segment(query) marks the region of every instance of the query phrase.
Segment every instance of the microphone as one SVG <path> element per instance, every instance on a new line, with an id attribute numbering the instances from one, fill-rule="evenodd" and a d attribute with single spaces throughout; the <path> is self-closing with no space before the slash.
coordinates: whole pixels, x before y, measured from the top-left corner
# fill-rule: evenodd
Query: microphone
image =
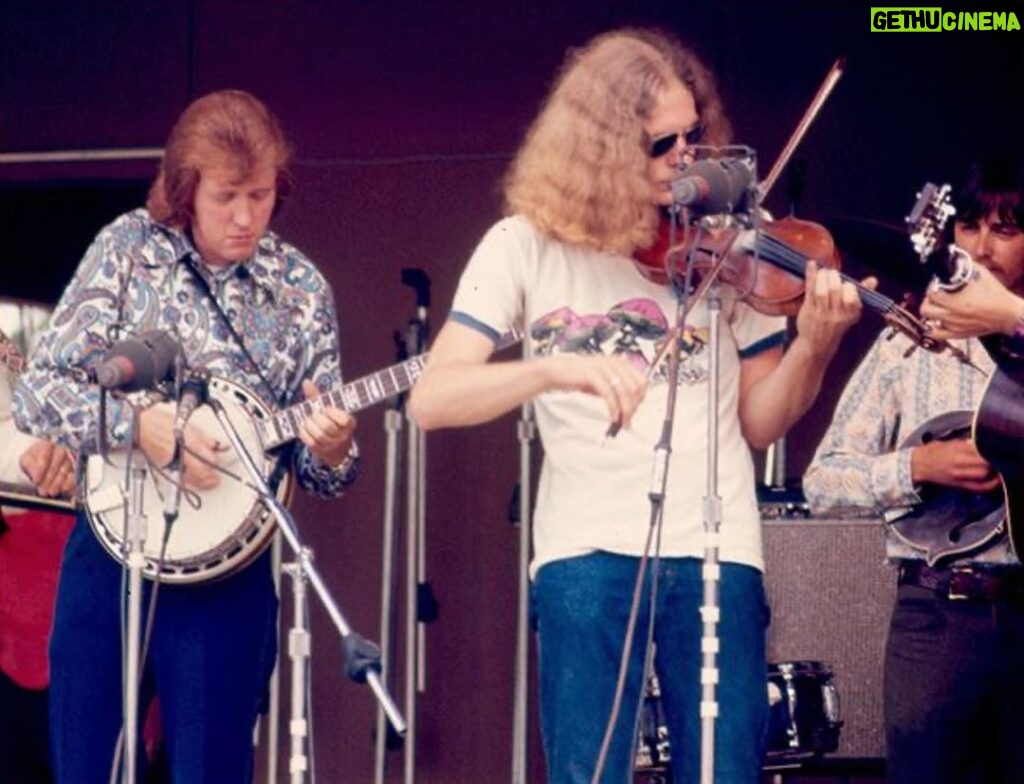
<path id="1" fill-rule="evenodd" d="M 747 192 L 753 180 L 753 168 L 741 158 L 722 158 L 718 159 L 702 159 L 686 167 L 681 176 L 670 184 L 674 205 L 695 207 L 705 214 L 729 214 L 741 211 L 745 205 Z"/>
<path id="2" fill-rule="evenodd" d="M 161 330 L 152 330 L 115 343 L 106 353 L 102 362 L 95 367 L 93 373 L 96 381 L 103 389 L 119 389 L 129 392 L 150 388 L 169 377 L 179 345 L 169 333 Z"/>
<path id="3" fill-rule="evenodd" d="M 192 371 L 182 384 L 178 399 L 178 404 L 172 431 L 176 441 L 181 439 L 187 421 L 197 408 L 206 402 L 210 377 L 210 371 L 203 369 Z"/>

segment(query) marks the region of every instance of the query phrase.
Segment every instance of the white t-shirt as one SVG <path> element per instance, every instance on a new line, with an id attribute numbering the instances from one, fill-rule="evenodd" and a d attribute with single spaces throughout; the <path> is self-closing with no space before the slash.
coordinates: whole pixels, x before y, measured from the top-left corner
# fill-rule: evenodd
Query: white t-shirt
<path id="1" fill-rule="evenodd" d="M 482 240 L 462 275 L 450 317 L 494 339 L 523 323 L 534 356 L 559 352 L 624 354 L 645 372 L 655 357 L 676 313 L 676 298 L 671 288 L 647 281 L 629 258 L 568 245 L 543 236 L 521 215 L 495 223 Z M 536 417 L 545 452 L 534 518 L 534 556 L 531 573 L 547 562 L 600 550 L 629 555 L 642 555 L 649 525 L 654 451 L 662 429 L 668 388 L 666 360 L 659 365 L 645 397 L 630 426 L 611 439 L 604 438 L 609 423 L 606 405 L 599 397 L 577 392 L 548 392 L 535 399 Z M 723 500 L 720 559 L 764 568 L 751 453 L 741 434 L 737 413 L 740 357 L 753 355 L 784 340 L 784 319 L 764 316 L 727 297 L 723 303 L 720 336 L 718 491 Z M 708 314 L 703 301 L 687 317 L 667 486 L 661 555 L 703 557 L 703 501 L 707 488 Z"/>

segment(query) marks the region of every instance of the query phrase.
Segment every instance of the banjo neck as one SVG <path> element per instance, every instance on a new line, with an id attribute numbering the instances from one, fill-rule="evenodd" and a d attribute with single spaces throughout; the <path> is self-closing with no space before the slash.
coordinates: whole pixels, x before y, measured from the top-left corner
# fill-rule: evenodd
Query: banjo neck
<path id="1" fill-rule="evenodd" d="M 339 388 L 286 408 L 257 423 L 256 428 L 265 450 L 271 450 L 297 438 L 300 426 L 308 418 L 325 407 L 332 406 L 353 413 L 410 389 L 422 374 L 428 354 L 421 354 L 343 385 Z"/>
<path id="2" fill-rule="evenodd" d="M 269 451 L 296 439 L 301 425 L 307 419 L 325 407 L 332 406 L 353 414 L 412 388 L 424 371 L 428 354 L 423 353 L 348 383 L 310 400 L 306 400 L 281 410 L 256 423 L 256 429 L 265 450 Z M 523 337 L 517 329 L 503 335 L 495 344 L 496 351 L 512 346 L 521 341 Z"/>

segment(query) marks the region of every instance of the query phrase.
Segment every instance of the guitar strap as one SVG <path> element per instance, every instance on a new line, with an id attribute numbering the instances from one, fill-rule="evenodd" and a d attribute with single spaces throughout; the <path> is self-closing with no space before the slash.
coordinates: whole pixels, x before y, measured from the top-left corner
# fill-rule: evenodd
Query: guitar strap
<path id="1" fill-rule="evenodd" d="M 275 400 L 279 409 L 285 406 L 284 393 L 277 395 L 266 376 L 247 348 L 242 337 L 233 326 L 230 319 L 217 300 L 205 278 L 196 266 L 191 254 L 186 254 L 182 260 L 197 286 L 211 304 L 217 315 L 227 328 L 233 339 L 239 347 L 247 361 L 269 394 L 271 399 Z M 267 480 L 269 486 L 275 491 L 287 471 L 292 459 L 291 454 L 293 447 L 289 445 L 281 452 L 274 468 Z"/>
<path id="2" fill-rule="evenodd" d="M 232 337 L 243 353 L 247 361 L 269 394 L 271 399 L 275 400 L 279 408 L 283 407 L 285 403 L 282 396 L 277 395 L 259 365 L 255 361 L 246 346 L 240 334 L 236 331 L 227 314 L 218 302 L 205 278 L 196 266 L 191 254 L 186 254 L 182 259 L 196 284 L 207 299 L 212 305 L 215 311 L 228 330 Z"/>

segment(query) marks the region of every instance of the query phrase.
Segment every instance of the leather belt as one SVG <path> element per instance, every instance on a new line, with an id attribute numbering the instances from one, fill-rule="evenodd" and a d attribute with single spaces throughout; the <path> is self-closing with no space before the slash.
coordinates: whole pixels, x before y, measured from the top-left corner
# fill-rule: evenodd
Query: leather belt
<path id="1" fill-rule="evenodd" d="M 1002 567 L 994 569 L 971 567 L 934 568 L 921 561 L 910 560 L 900 563 L 898 574 L 898 585 L 909 585 L 932 590 L 938 597 L 950 600 L 980 600 L 1016 602 L 1024 604 L 1024 569 L 1017 567 Z"/>

